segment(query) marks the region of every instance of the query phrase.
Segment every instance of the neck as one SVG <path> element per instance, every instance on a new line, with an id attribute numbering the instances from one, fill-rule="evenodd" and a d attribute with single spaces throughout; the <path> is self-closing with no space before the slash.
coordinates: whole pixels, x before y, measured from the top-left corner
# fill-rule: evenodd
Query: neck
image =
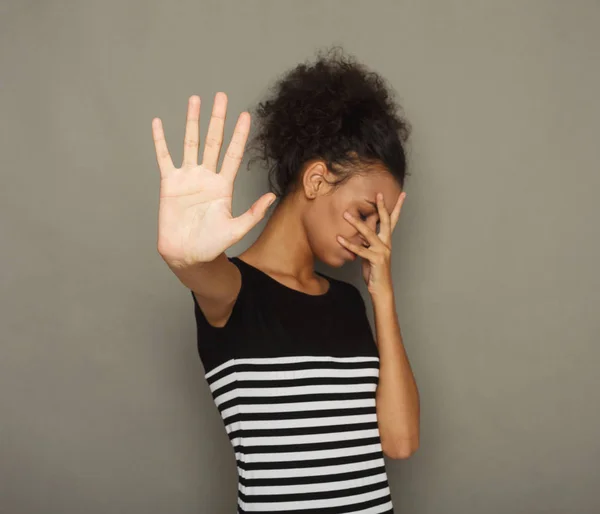
<path id="1" fill-rule="evenodd" d="M 243 252 L 243 258 L 248 257 L 255 263 L 259 263 L 261 268 L 285 275 L 292 275 L 300 279 L 314 276 L 314 256 L 310 248 L 303 223 L 302 208 L 301 204 L 295 199 L 295 195 L 291 194 L 282 200 L 273 212 L 263 230 L 257 239 L 248 249 Z"/>

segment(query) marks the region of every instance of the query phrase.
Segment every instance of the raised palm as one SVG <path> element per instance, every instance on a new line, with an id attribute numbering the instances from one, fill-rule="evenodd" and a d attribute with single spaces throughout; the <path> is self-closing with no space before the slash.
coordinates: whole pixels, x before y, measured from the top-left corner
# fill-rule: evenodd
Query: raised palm
<path id="1" fill-rule="evenodd" d="M 227 103 L 226 93 L 218 92 L 216 96 L 208 129 L 202 164 L 198 165 L 200 97 L 195 96 L 189 97 L 182 168 L 175 168 L 165 140 L 161 119 L 153 118 L 152 128 L 157 160 L 160 172 L 160 190 L 158 228 L 158 252 L 170 266 L 184 266 L 211 261 L 240 239 L 263 218 L 270 203 L 276 197 L 270 192 L 259 198 L 246 212 L 236 218 L 232 217 L 232 198 L 234 181 L 241 162 L 250 127 L 250 114 L 244 113 L 240 114 L 219 174 L 216 170 L 222 145 Z"/>

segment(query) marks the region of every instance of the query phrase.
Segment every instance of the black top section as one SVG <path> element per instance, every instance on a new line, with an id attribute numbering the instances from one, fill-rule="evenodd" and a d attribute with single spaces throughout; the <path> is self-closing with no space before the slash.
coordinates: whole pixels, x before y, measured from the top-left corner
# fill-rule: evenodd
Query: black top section
<path id="1" fill-rule="evenodd" d="M 246 268 L 252 273 L 256 273 L 263 278 L 266 279 L 265 286 L 274 288 L 276 294 L 288 294 L 293 296 L 296 301 L 304 301 L 305 298 L 312 302 L 324 300 L 329 300 L 335 292 L 334 290 L 336 286 L 339 287 L 331 277 L 315 270 L 315 272 L 329 281 L 331 287 L 325 293 L 317 295 L 309 294 L 286 286 L 269 275 L 257 268 L 236 257 L 228 258 L 237 265 L 241 265 Z M 349 284 L 345 284 L 352 287 L 354 287 Z"/>
<path id="2" fill-rule="evenodd" d="M 318 272 L 317 273 L 329 281 L 330 287 L 324 294 L 311 295 L 284 285 L 266 273 L 236 257 L 227 257 L 241 272 L 242 285 L 231 314 L 225 326 L 216 327 L 209 324 L 193 294 L 197 333 L 198 351 L 206 373 L 232 358 L 251 358 L 312 355 L 342 357 L 359 356 L 378 356 L 377 350 L 360 291 L 354 285 Z"/>

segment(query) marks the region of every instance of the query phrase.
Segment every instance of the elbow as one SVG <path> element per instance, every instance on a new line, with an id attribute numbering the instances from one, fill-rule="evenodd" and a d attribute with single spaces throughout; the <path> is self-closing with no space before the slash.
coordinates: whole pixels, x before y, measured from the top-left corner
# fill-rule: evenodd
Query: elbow
<path id="1" fill-rule="evenodd" d="M 418 441 L 410 441 L 404 440 L 392 445 L 388 444 L 386 445 L 382 445 L 384 455 L 392 459 L 407 459 L 411 457 L 418 449 L 419 445 Z"/>

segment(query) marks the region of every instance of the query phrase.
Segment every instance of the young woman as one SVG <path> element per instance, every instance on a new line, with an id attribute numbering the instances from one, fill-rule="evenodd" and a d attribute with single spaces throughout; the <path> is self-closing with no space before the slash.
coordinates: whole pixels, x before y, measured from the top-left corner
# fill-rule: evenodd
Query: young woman
<path id="1" fill-rule="evenodd" d="M 197 344 L 205 376 L 234 449 L 239 478 L 238 512 L 393 513 L 393 508 L 383 455 L 407 459 L 419 446 L 419 399 L 416 385 L 403 345 L 396 314 L 391 269 L 391 236 L 406 195 L 402 190 L 407 167 L 403 144 L 409 135 L 408 124 L 399 117 L 381 78 L 351 60 L 336 56 L 321 56 L 314 65 L 299 65 L 280 80 L 271 97 L 258 106 L 259 130 L 253 144 L 271 164 L 269 179 L 272 191 L 260 197 L 242 216 L 231 217 L 233 186 L 249 134 L 250 114 L 240 114 L 219 173 L 217 169 L 228 98 L 221 91 L 215 95 L 202 161 L 198 166 L 200 97 L 189 98 L 182 168 L 173 167 L 159 117 L 153 120 L 152 127 L 161 179 L 157 250 L 181 282 L 192 291 L 197 328 Z M 362 295 L 354 285 L 313 270 L 316 259 L 336 268 L 359 257 L 374 308 L 376 338 L 371 331 Z M 248 249 L 234 258 L 223 253 L 261 220 L 274 199 L 279 200 L 262 233 Z"/>

